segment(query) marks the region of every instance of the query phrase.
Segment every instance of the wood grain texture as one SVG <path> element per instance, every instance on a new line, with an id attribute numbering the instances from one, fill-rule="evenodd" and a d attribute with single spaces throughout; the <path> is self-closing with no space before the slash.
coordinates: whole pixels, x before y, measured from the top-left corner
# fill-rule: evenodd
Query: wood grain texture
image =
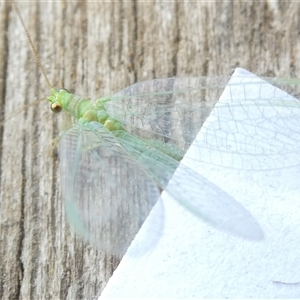
<path id="1" fill-rule="evenodd" d="M 237 65 L 263 76 L 299 76 L 300 62 L 299 3 L 278 1 L 245 2 L 233 1 L 203 1 L 185 2 L 169 1 L 24 2 L 18 4 L 33 42 L 36 46 L 50 81 L 57 88 L 64 87 L 79 95 L 93 99 L 116 92 L 135 82 L 148 79 L 176 76 L 197 76 L 229 74 Z M 69 228 L 65 215 L 60 189 L 57 150 L 51 147 L 51 142 L 58 136 L 63 125 L 62 117 L 51 112 L 45 100 L 20 112 L 0 128 L 0 299 L 93 299 L 99 295 L 118 263 L 117 259 L 83 243 Z M 9 2 L 0 2 L 0 119 L 7 119 L 32 101 L 47 96 L 49 90 L 39 70 L 21 25 Z"/>

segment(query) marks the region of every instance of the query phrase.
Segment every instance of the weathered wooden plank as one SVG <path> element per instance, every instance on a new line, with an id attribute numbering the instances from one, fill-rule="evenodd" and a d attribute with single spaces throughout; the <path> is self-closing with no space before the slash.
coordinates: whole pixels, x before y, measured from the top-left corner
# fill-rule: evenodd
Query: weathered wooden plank
<path id="1" fill-rule="evenodd" d="M 294 2 L 247 2 L 229 1 L 203 2 L 158 1 L 154 2 L 132 1 L 104 2 L 22 2 L 19 6 L 31 37 L 36 46 L 50 81 L 56 87 L 64 87 L 80 95 L 94 98 L 115 92 L 137 81 L 170 76 L 195 76 L 229 74 L 234 67 L 240 66 L 264 76 L 298 76 L 299 68 L 300 43 L 298 27 L 299 4 Z M 61 115 L 53 115 L 44 101 L 20 112 L 0 129 L 1 150 L 0 155 L 0 197 L 1 235 L 0 254 L 0 299 L 22 299 L 89 299 L 99 294 L 118 263 L 117 259 L 84 244 L 70 231 L 65 216 L 60 190 L 57 151 L 51 147 L 51 142 L 59 133 L 63 123 Z M 1 118 L 8 118 L 25 105 L 48 94 L 47 85 L 39 70 L 20 23 L 8 2 L 0 2 L 0 100 Z"/>

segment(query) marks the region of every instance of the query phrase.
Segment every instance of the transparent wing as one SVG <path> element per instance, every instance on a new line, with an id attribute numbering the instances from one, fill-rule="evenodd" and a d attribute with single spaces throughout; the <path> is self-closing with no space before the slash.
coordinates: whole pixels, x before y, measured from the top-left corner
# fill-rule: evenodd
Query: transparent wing
<path id="1" fill-rule="evenodd" d="M 160 192 L 157 185 L 141 166 L 136 163 L 120 146 L 115 137 L 100 124 L 95 122 L 85 123 L 79 122 L 77 125 L 65 132 L 61 139 L 59 148 L 61 181 L 62 191 L 65 202 L 68 219 L 77 232 L 87 240 L 109 253 L 119 256 L 123 255 L 152 208 L 159 198 Z M 157 225 L 162 228 L 162 223 Z"/>
<path id="2" fill-rule="evenodd" d="M 171 145 L 182 157 L 195 138 L 208 116 L 212 113 L 211 120 L 217 119 L 213 126 L 209 126 L 211 122 L 207 122 L 202 133 L 202 138 L 206 143 L 199 144 L 198 159 L 205 162 L 236 168 L 251 169 L 271 169 L 291 166 L 300 164 L 300 143 L 295 145 L 295 139 L 300 140 L 300 102 L 291 101 L 290 94 L 298 97 L 300 89 L 299 82 L 294 80 L 272 79 L 268 78 L 264 80 L 247 76 L 236 77 L 234 82 L 228 84 L 230 77 L 176 78 L 171 78 L 141 82 L 128 87 L 113 96 L 106 103 L 106 107 L 110 115 L 120 121 L 129 132 L 147 139 L 155 140 L 165 145 Z M 223 92 L 226 87 L 225 102 L 216 104 Z M 256 92 L 249 97 L 247 91 L 252 89 L 255 84 Z M 202 156 L 203 150 L 212 151 L 211 156 Z M 212 153 L 217 151 L 220 158 L 216 160 L 216 156 Z M 270 89 L 269 83 L 277 85 Z M 234 141 L 235 148 L 231 147 Z M 265 163 L 260 163 L 265 158 Z M 284 92 L 277 87 L 286 90 Z"/>
<path id="3" fill-rule="evenodd" d="M 146 141 L 143 141 L 125 132 L 117 136 L 120 144 L 138 163 L 144 167 L 151 176 L 158 184 L 160 188 L 165 190 L 168 194 L 195 215 L 217 228 L 223 230 L 228 231 L 236 235 L 251 239 L 261 239 L 263 234 L 258 224 L 247 210 L 230 196 L 211 182 L 192 170 L 169 156 L 158 150 Z"/>
<path id="4" fill-rule="evenodd" d="M 218 228 L 247 238 L 256 239 L 262 238 L 262 233 L 258 225 L 251 215 L 239 204 L 222 190 L 185 166 L 181 166 L 172 180 L 172 184 L 168 184 L 178 166 L 179 162 L 162 152 L 151 144 L 126 132 L 120 131 L 116 137 L 108 131 L 100 124 L 95 122 L 85 123 L 81 122 L 76 126 L 70 129 L 63 135 L 59 148 L 62 192 L 65 198 L 67 214 L 71 224 L 75 227 L 76 231 L 86 239 L 110 253 L 122 256 L 152 208 L 159 198 L 160 190 L 165 189 L 171 196 L 197 216 Z M 155 228 L 162 228 L 163 219 L 158 221 L 162 222 Z"/>
<path id="5" fill-rule="evenodd" d="M 166 192 L 196 215 L 215 226 L 252 239 L 262 238 L 262 232 L 252 216 L 232 198 L 219 188 L 179 162 L 197 135 L 201 127 L 200 138 L 194 143 L 197 150 L 196 160 L 205 162 L 246 169 L 268 169 L 299 165 L 300 161 L 299 151 L 300 141 L 300 109 L 299 101 L 291 98 L 288 94 L 274 87 L 270 89 L 268 83 L 259 79 L 240 76 L 228 85 L 228 78 L 174 78 L 137 83 L 111 97 L 102 99 L 110 116 L 120 121 L 126 130 L 115 136 L 98 123 L 82 123 L 66 132 L 62 139 L 60 147 L 62 183 L 67 209 L 71 222 L 83 236 L 111 252 L 119 254 L 126 248 L 159 196 L 160 189 L 166 189 Z M 276 84 L 286 84 L 286 90 L 296 96 L 300 87 L 277 79 Z M 258 84 L 259 80 L 259 87 L 249 96 L 247 90 Z M 130 230 L 131 224 L 128 220 L 134 220 L 134 230 Z M 215 104 L 223 92 L 222 103 Z M 168 186 L 169 181 L 177 168 L 176 174 Z"/>

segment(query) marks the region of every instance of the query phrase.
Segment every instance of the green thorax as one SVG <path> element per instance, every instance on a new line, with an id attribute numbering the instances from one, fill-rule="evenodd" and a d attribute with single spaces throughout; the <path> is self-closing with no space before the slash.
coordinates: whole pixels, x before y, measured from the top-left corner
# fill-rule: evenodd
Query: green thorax
<path id="1" fill-rule="evenodd" d="M 94 121 L 102 124 L 110 131 L 120 130 L 122 128 L 121 123 L 116 120 L 112 118 L 108 115 L 104 106 L 105 102 L 110 101 L 106 98 L 99 99 L 93 102 L 89 99 L 83 99 L 75 95 L 70 93 L 66 90 L 62 89 L 57 91 L 53 87 L 51 90 L 51 95 L 47 98 L 51 103 L 51 105 L 55 104 L 61 106 L 61 108 L 71 114 L 75 118 L 86 122 L 90 122 Z"/>

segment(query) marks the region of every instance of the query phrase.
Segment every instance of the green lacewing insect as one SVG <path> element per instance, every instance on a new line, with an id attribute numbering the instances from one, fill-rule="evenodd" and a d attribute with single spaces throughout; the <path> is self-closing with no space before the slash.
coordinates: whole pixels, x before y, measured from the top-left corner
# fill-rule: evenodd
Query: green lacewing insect
<path id="1" fill-rule="evenodd" d="M 58 90 L 53 88 L 46 78 L 50 91 L 48 98 L 53 112 L 66 111 L 78 120 L 76 125 L 64 132 L 60 141 L 59 150 L 62 193 L 65 201 L 68 218 L 79 234 L 85 239 L 114 254 L 122 253 L 148 215 L 163 190 L 194 214 L 218 228 L 252 239 L 261 239 L 263 235 L 261 229 L 250 213 L 229 195 L 197 173 L 180 163 L 228 82 L 229 77 L 200 77 L 196 78 L 169 78 L 140 82 L 126 88 L 115 95 L 101 98 L 94 101 L 80 98 L 64 89 Z M 215 142 L 206 146 L 213 150 L 217 150 L 226 144 L 226 139 L 216 137 Z M 267 105 L 273 105 L 275 111 L 285 105 L 274 95 L 274 99 L 267 99 Z M 245 162 L 258 153 L 245 153 L 245 149 L 241 150 L 233 150 Z M 47 77 L 17 9 L 19 17 L 26 32 L 43 74 Z M 281 117 L 279 109 L 276 119 L 293 118 L 295 110 L 300 108 L 291 106 L 290 115 Z M 178 167 L 180 167 L 180 176 L 176 178 L 171 188 L 167 185 Z M 300 149 L 291 149 L 288 153 L 293 155 L 293 161 L 286 158 L 284 167 L 294 163 L 294 155 Z M 247 86 L 252 84 L 251 80 L 241 77 L 239 85 Z M 262 98 L 255 102 L 250 102 L 252 106 L 266 105 Z M 283 144 L 281 148 L 276 148 L 272 151 L 279 154 L 286 152 Z M 261 169 L 279 167 L 274 160 L 274 165 L 266 164 Z M 207 130 L 207 135 L 214 136 L 216 132 Z M 222 109 L 227 109 L 219 107 L 219 118 L 222 119 Z M 112 238 L 107 241 L 107 231 Z M 299 120 L 295 119 L 295 124 L 299 126 Z M 268 152 L 260 155 L 269 156 Z M 250 116 L 247 122 L 252 122 Z M 253 127 L 257 126 L 253 121 Z"/>

